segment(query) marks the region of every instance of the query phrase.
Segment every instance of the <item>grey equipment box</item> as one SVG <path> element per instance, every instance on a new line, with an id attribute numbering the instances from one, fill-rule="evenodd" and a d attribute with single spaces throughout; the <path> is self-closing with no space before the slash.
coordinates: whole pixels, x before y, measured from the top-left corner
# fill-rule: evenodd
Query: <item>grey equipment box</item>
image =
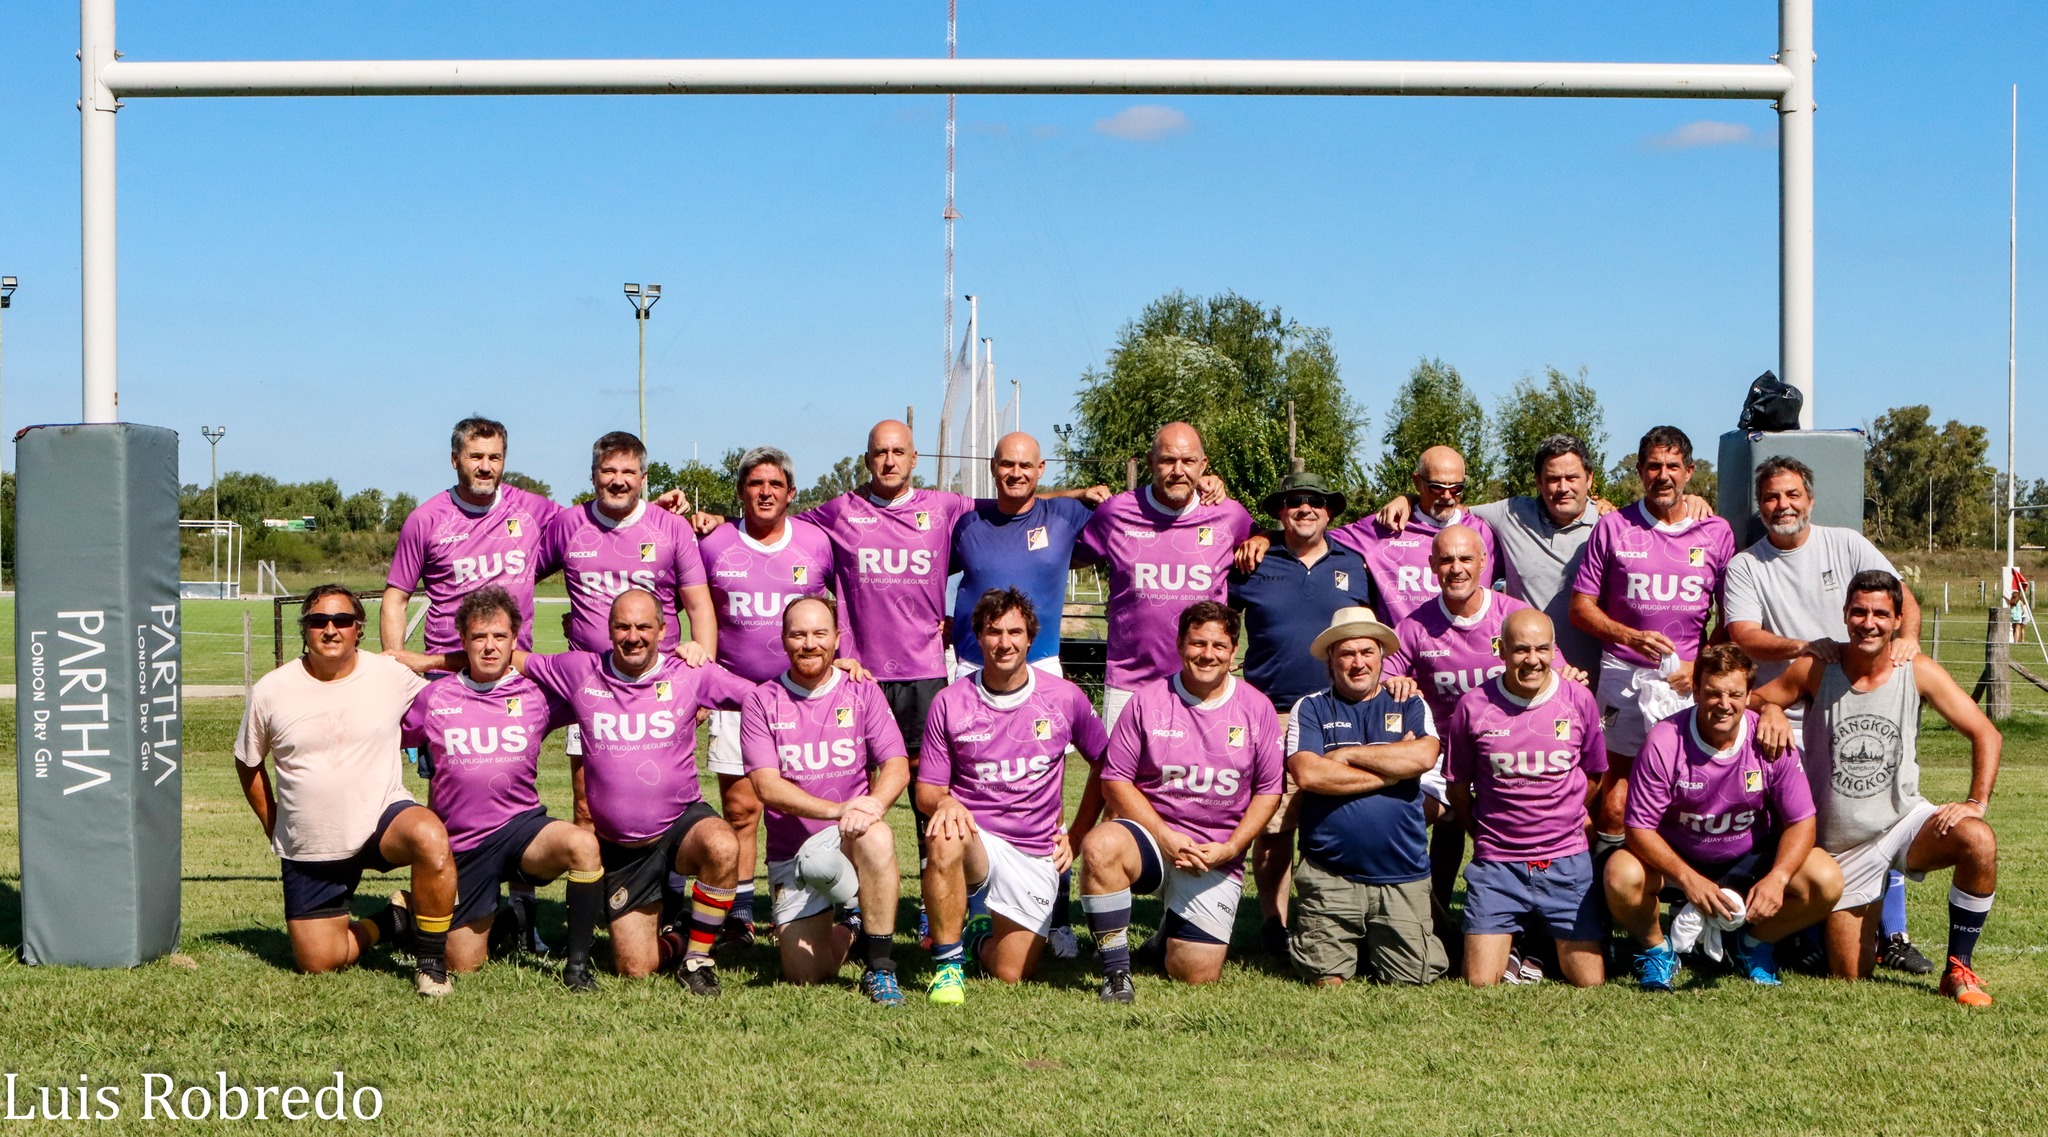
<path id="1" fill-rule="evenodd" d="M 1730 431 L 1721 435 L 1717 468 L 1719 476 L 1717 511 L 1733 527 L 1738 550 L 1765 536 L 1756 512 L 1753 475 L 1757 467 L 1772 457 L 1787 456 L 1800 460 L 1815 472 L 1813 523 L 1863 530 L 1865 437 L 1861 429 L 1770 432 Z"/>

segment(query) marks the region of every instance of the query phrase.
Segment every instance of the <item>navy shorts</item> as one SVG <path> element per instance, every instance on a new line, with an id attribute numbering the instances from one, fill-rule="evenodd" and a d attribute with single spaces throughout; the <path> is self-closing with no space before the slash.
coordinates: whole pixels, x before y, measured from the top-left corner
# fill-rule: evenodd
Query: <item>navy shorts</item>
<path id="1" fill-rule="evenodd" d="M 930 705 L 936 696 L 948 684 L 944 677 L 912 680 L 879 680 L 880 691 L 889 705 L 896 724 L 903 737 L 908 754 L 914 757 L 920 753 Z"/>
<path id="2" fill-rule="evenodd" d="M 700 799 L 688 806 L 682 815 L 657 839 L 644 846 L 624 846 L 600 839 L 600 850 L 604 871 L 603 885 L 608 920 L 614 920 L 632 910 L 657 904 L 663 899 L 669 873 L 673 870 L 678 849 L 692 828 L 706 820 L 723 822 L 716 810 Z"/>
<path id="3" fill-rule="evenodd" d="M 1595 941 L 1602 936 L 1602 923 L 1590 852 L 1583 852 L 1547 861 L 1471 861 L 1465 869 L 1466 895 L 1463 916 L 1465 934 L 1507 934 L 1541 927 L 1559 941 Z"/>
<path id="4" fill-rule="evenodd" d="M 384 811 L 365 845 L 350 857 L 331 861 L 280 860 L 286 919 L 291 920 L 326 918 L 350 913 L 352 899 L 365 870 L 387 872 L 397 867 L 383 858 L 378 850 L 382 837 L 398 815 L 418 803 L 410 800 L 392 802 Z"/>
<path id="5" fill-rule="evenodd" d="M 1732 861 L 1715 864 L 1697 864 L 1691 866 L 1703 876 L 1721 886 L 1743 894 L 1767 873 L 1775 861 L 1778 847 L 1776 835 L 1755 842 L 1750 852 Z M 1682 904 L 1688 901 L 1683 889 L 1668 882 L 1659 894 L 1659 901 L 1666 904 Z"/>
<path id="6" fill-rule="evenodd" d="M 483 838 L 478 845 L 453 855 L 458 878 L 458 892 L 451 926 L 461 927 L 495 914 L 502 883 L 520 883 L 537 886 L 548 882 L 531 876 L 520 870 L 520 862 L 526 849 L 552 821 L 543 806 L 515 816 Z"/>
<path id="7" fill-rule="evenodd" d="M 1169 881 L 1168 870 L 1154 841 L 1142 827 L 1130 819 L 1118 818 L 1111 823 L 1124 825 L 1131 833 L 1140 853 L 1141 869 L 1138 879 L 1131 885 L 1130 891 L 1135 895 L 1163 894 Z M 1227 945 L 1228 941 L 1202 928 L 1169 906 L 1163 913 L 1160 931 L 1165 938 L 1194 943 Z"/>

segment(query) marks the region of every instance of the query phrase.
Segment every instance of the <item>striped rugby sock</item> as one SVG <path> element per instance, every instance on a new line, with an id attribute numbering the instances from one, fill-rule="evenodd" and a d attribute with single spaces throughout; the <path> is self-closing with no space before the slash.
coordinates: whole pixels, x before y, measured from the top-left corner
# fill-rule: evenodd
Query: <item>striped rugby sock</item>
<path id="1" fill-rule="evenodd" d="M 714 941 L 730 912 L 737 894 L 737 888 L 718 888 L 707 886 L 700 881 L 692 884 L 689 934 L 685 959 L 709 958 Z"/>

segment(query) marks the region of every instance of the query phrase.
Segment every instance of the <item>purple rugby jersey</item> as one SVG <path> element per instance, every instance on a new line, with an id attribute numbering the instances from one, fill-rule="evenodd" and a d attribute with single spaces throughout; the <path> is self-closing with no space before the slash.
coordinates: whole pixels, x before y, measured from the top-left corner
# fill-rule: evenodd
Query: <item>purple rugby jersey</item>
<path id="1" fill-rule="evenodd" d="M 692 804 L 701 800 L 696 759 L 696 712 L 700 708 L 736 710 L 754 686 L 714 663 L 694 668 L 672 655 L 663 655 L 654 670 L 638 679 L 624 679 L 612 665 L 611 653 L 570 652 L 526 657 L 523 670 L 541 687 L 569 705 L 581 733 L 586 797 L 598 837 L 616 844 L 632 844 L 657 837 Z"/>
<path id="2" fill-rule="evenodd" d="M 1111 736 L 1101 778 L 1134 785 L 1167 825 L 1200 843 L 1222 843 L 1232 836 L 1255 795 L 1282 793 L 1283 773 L 1279 719 L 1268 696 L 1233 676 L 1211 706 L 1189 703 L 1177 676 L 1140 687 L 1124 710 Z M 1227 867 L 1233 872 L 1241 871 L 1242 858 Z"/>
<path id="3" fill-rule="evenodd" d="M 1441 593 L 1441 587 L 1429 565 L 1433 539 L 1442 529 L 1454 524 L 1467 526 L 1478 534 L 1485 554 L 1482 585 L 1499 575 L 1496 539 L 1490 525 L 1462 508 L 1452 520 L 1441 523 L 1417 510 L 1402 531 L 1396 532 L 1381 525 L 1376 516 L 1368 516 L 1329 531 L 1327 537 L 1361 554 L 1372 574 L 1383 608 L 1376 615 L 1392 628 Z"/>
<path id="4" fill-rule="evenodd" d="M 1735 553 L 1732 529 L 1718 516 L 1668 527 L 1652 519 L 1641 501 L 1599 518 L 1586 544 L 1582 564 L 1572 585 L 1574 592 L 1595 596 L 1602 613 L 1635 630 L 1660 632 L 1671 640 L 1682 662 L 1696 657 L 1708 615 L 1716 602 L 1723 571 Z M 1617 660 L 1639 667 L 1656 667 L 1660 662 L 1628 647 L 1610 643 L 1603 650 Z"/>
<path id="5" fill-rule="evenodd" d="M 956 519 L 974 508 L 973 498 L 932 489 L 914 489 L 894 502 L 880 506 L 858 489 L 840 495 L 801 515 L 827 533 L 833 545 L 834 584 L 841 599 L 844 631 L 840 655 L 857 660 L 882 681 L 945 678 L 946 672 L 941 628 L 947 619 L 945 589 L 950 570 L 951 536 Z"/>
<path id="6" fill-rule="evenodd" d="M 1107 684 L 1130 691 L 1150 680 L 1162 679 L 1178 671 L 1177 622 L 1182 610 L 1200 600 L 1224 601 L 1235 547 L 1255 531 L 1252 518 L 1241 504 L 1228 500 L 1205 506 L 1196 498 L 1179 514 L 1169 513 L 1154 501 L 1150 487 L 1115 494 L 1098 508 L 1076 543 L 1076 560 L 1081 563 L 1107 562 L 1109 582 Z"/>
<path id="7" fill-rule="evenodd" d="M 888 704 L 875 682 L 855 682 L 835 667 L 823 688 L 810 693 L 782 676 L 762 684 L 743 702 L 739 741 L 746 770 L 777 769 L 783 778 L 815 797 L 832 802 L 845 802 L 868 792 L 874 768 L 908 753 Z M 809 837 L 837 825 L 834 821 L 788 815 L 766 808 L 767 860 L 790 860 Z"/>
<path id="8" fill-rule="evenodd" d="M 1811 792 L 1798 750 L 1788 748 L 1775 761 L 1762 754 L 1756 744 L 1757 713 L 1746 712 L 1736 741 L 1725 754 L 1711 751 L 1697 733 L 1697 708 L 1690 708 L 1651 726 L 1629 780 L 1625 823 L 1628 828 L 1655 829 L 1689 865 L 1724 865 L 1749 853 L 1761 835 L 1775 835 L 1787 825 L 1816 816 Z"/>
<path id="9" fill-rule="evenodd" d="M 1440 596 L 1429 601 L 1394 628 L 1401 647 L 1387 659 L 1385 674 L 1412 677 L 1418 682 L 1436 724 L 1446 723 L 1464 694 L 1505 671 L 1505 665 L 1499 657 L 1499 640 L 1506 617 L 1530 605 L 1502 593 L 1481 589 L 1484 607 L 1479 615 L 1465 622 L 1449 613 Z M 1553 668 L 1566 666 L 1561 653 L 1553 653 Z"/>
<path id="10" fill-rule="evenodd" d="M 1506 691 L 1499 677 L 1483 684 L 1462 697 L 1442 735 L 1447 749 L 1446 780 L 1470 787 L 1476 833 L 1474 859 L 1487 861 L 1556 859 L 1587 851 L 1588 785 L 1608 767 L 1598 702 L 1586 688 L 1553 675 L 1549 691 L 1526 703 Z"/>
<path id="11" fill-rule="evenodd" d="M 676 594 L 680 587 L 705 584 L 704 565 L 689 521 L 645 501 L 616 526 L 599 512 L 594 502 L 564 511 L 549 528 L 543 552 L 550 569 L 561 568 L 571 605 L 569 644 L 576 651 L 601 652 L 610 648 L 609 613 L 612 601 L 631 588 L 648 590 L 660 605 L 665 627 L 660 646 L 663 653 L 673 652 L 682 641 Z"/>
<path id="12" fill-rule="evenodd" d="M 747 536 L 743 519 L 733 519 L 702 539 L 700 552 L 718 619 L 717 661 L 739 676 L 757 683 L 770 681 L 785 670 L 789 662 L 781 641 L 783 607 L 800 597 L 829 594 L 833 561 L 831 542 L 824 532 L 803 519 L 786 518 L 782 540 L 767 546 Z"/>
<path id="13" fill-rule="evenodd" d="M 1070 744 L 1090 763 L 1100 763 L 1107 745 L 1106 733 L 1086 694 L 1072 682 L 1026 667 L 1026 686 L 1007 695 L 992 695 L 981 686 L 985 671 L 962 677 L 935 695 L 928 716 L 916 781 L 944 787 L 970 814 L 978 827 L 1005 839 L 1029 856 L 1051 856 L 1062 819 L 1066 751 Z"/>
<path id="14" fill-rule="evenodd" d="M 567 708 L 524 674 L 512 670 L 491 685 L 474 684 L 465 673 L 446 674 L 429 684 L 413 701 L 402 722 L 403 745 L 427 748 L 433 759 L 429 806 L 443 820 L 453 852 L 466 852 L 514 817 L 540 806 L 536 785 L 537 763 L 546 733 L 573 720 Z"/>
<path id="15" fill-rule="evenodd" d="M 457 606 L 468 593 L 494 583 L 506 589 L 520 609 L 522 624 L 516 646 L 530 650 L 535 580 L 544 563 L 541 548 L 547 527 L 566 507 L 513 486 L 501 484 L 490 507 L 474 512 L 456 500 L 453 490 L 443 491 L 417 506 L 402 523 L 386 585 L 412 594 L 423 585 L 428 603 L 423 632 L 427 653 L 460 653 L 463 649 L 453 620 Z"/>

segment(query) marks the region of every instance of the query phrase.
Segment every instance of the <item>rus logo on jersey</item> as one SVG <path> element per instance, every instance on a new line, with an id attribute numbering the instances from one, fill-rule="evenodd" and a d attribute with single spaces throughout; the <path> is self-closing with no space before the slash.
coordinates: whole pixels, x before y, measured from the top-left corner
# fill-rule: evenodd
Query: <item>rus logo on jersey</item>
<path id="1" fill-rule="evenodd" d="M 846 707 L 835 708 L 835 723 L 840 728 L 851 728 L 854 724 L 854 708 Z"/>
<path id="2" fill-rule="evenodd" d="M 1211 794 L 1221 797 L 1229 797 L 1236 793 L 1241 783 L 1240 771 L 1226 769 L 1218 770 L 1207 767 L 1192 767 L 1173 765 L 1162 765 L 1160 775 L 1162 788 L 1198 794 Z"/>

